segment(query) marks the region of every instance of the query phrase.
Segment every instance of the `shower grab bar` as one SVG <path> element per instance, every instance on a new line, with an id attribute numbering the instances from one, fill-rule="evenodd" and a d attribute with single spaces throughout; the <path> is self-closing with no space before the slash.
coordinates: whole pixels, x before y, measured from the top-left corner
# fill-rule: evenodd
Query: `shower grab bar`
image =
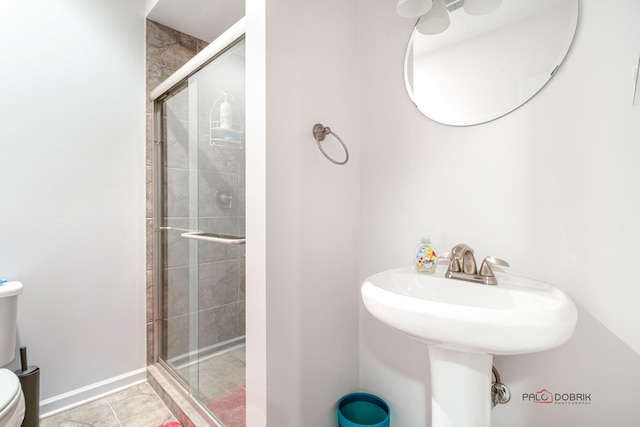
<path id="1" fill-rule="evenodd" d="M 181 233 L 181 237 L 209 242 L 218 243 L 229 245 L 241 245 L 246 243 L 246 239 L 244 237 L 224 235 L 217 234 L 211 233 L 207 233 L 198 231 L 192 232 Z"/>
<path id="2" fill-rule="evenodd" d="M 240 245 L 246 243 L 246 238 L 237 236 L 223 235 L 194 230 L 175 227 L 158 227 L 158 230 L 173 230 L 177 231 L 182 232 L 181 237 L 192 239 L 224 244 L 231 245 Z"/>
<path id="3" fill-rule="evenodd" d="M 175 227 L 164 227 L 160 226 L 162 227 L 158 227 L 158 230 L 172 230 L 186 232 L 198 232 L 196 231 L 191 229 L 187 229 Z"/>

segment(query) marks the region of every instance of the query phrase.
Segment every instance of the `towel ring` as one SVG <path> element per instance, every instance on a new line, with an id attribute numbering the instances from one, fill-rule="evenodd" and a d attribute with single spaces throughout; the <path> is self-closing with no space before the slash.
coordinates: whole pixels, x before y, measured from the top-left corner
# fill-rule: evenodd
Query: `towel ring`
<path id="1" fill-rule="evenodd" d="M 340 165 L 344 165 L 349 159 L 349 153 L 346 145 L 343 140 L 328 127 L 321 124 L 315 124 L 313 127 L 313 135 L 319 148 L 322 153 L 327 159 L 335 164 Z M 340 143 L 344 149 L 345 153 L 345 159 L 341 162 L 336 160 L 329 156 L 321 146 L 320 142 L 324 140 L 327 135 L 333 135 Z"/>

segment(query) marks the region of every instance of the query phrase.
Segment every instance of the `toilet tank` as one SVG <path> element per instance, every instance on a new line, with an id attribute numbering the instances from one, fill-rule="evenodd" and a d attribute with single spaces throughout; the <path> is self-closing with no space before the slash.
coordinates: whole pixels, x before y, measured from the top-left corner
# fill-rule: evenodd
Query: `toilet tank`
<path id="1" fill-rule="evenodd" d="M 18 296 L 22 292 L 23 286 L 20 282 L 12 281 L 0 285 L 0 367 L 9 364 L 15 358 L 16 350 L 17 311 Z"/>

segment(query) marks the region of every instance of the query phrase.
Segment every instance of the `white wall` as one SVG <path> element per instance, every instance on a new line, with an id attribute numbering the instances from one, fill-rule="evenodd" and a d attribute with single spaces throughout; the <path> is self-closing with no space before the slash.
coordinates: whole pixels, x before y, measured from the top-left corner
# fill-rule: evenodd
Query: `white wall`
<path id="1" fill-rule="evenodd" d="M 246 280 L 245 300 L 247 314 L 245 319 L 246 335 L 246 421 L 249 426 L 265 426 L 267 422 L 267 340 L 266 315 L 267 311 L 266 242 L 266 187 L 265 182 L 266 168 L 266 21 L 265 0 L 246 0 L 246 7 L 246 142 L 246 183 L 245 187 L 246 209 L 246 264 L 245 270 Z"/>
<path id="2" fill-rule="evenodd" d="M 144 15 L 147 16 L 154 8 L 159 2 L 159 0 L 145 0 L 145 11 Z"/>
<path id="3" fill-rule="evenodd" d="M 359 76 L 358 70 L 357 1 L 267 0 L 266 5 L 266 228 L 266 310 L 267 416 L 269 425 L 317 427 L 336 424 L 335 403 L 343 395 L 358 387 L 358 312 L 358 255 L 357 250 L 359 137 L 357 84 Z M 351 151 L 352 160 L 344 166 L 337 166 L 323 157 L 312 136 L 312 126 L 318 122 L 328 126 L 343 138 Z M 326 149 L 337 157 L 342 155 L 335 140 L 329 137 Z M 248 177 L 247 194 L 252 191 Z M 248 251 L 247 264 L 253 263 Z"/>
<path id="4" fill-rule="evenodd" d="M 558 350 L 526 356 L 496 358 L 496 363 L 514 394 L 514 401 L 494 410 L 494 425 L 601 425 L 632 426 L 640 412 L 633 400 L 640 390 L 639 282 L 632 268 L 639 254 L 638 195 L 634 188 L 640 173 L 634 162 L 639 156 L 640 108 L 631 106 L 631 67 L 637 63 L 637 46 L 630 46 L 640 35 L 632 17 L 640 16 L 639 3 L 626 0 L 615 9 L 594 0 L 583 0 L 576 45 L 552 82 L 528 104 L 496 122 L 468 128 L 451 128 L 432 122 L 415 111 L 403 89 L 402 62 L 412 23 L 395 16 L 393 2 L 360 2 L 267 1 L 266 92 L 265 157 L 247 158 L 266 170 L 266 182 L 260 184 L 258 175 L 247 178 L 247 194 L 256 196 L 253 206 L 266 212 L 266 223 L 247 224 L 248 237 L 255 233 L 257 246 L 247 245 L 248 310 L 255 302 L 268 340 L 249 341 L 248 353 L 266 366 L 268 424 L 311 427 L 335 424 L 335 400 L 358 387 L 358 282 L 370 273 L 406 263 L 418 236 L 428 227 L 443 250 L 463 240 L 475 247 L 478 257 L 491 254 L 508 259 L 515 270 L 557 283 L 582 307 L 575 338 Z M 0 228 L 0 275 L 25 282 L 25 292 L 20 301 L 20 343 L 29 347 L 31 363 L 41 366 L 43 400 L 144 367 L 144 3 L 125 0 L 86 4 L 65 0 L 53 5 L 41 0 L 25 4 L 12 3 L 0 16 L 0 40 L 5 66 L 0 68 L 1 100 L 0 180 L 4 197 Z M 427 353 L 424 347 L 379 324 L 361 309 L 360 346 L 360 388 L 379 394 L 391 403 L 395 425 L 427 425 Z M 322 157 L 310 134 L 316 121 L 332 127 L 348 143 L 353 159 L 345 166 L 335 166 Z M 520 400 L 521 393 L 542 389 L 592 393 L 592 405 L 581 407 L 540 407 Z M 250 319 L 247 333 L 261 334 L 261 325 Z M 266 262 L 250 263 L 263 244 Z M 265 396 L 255 392 L 256 412 Z M 250 286 L 265 294 L 252 300 Z"/>
<path id="5" fill-rule="evenodd" d="M 41 398 L 46 399 L 143 368 L 145 364 L 145 332 L 144 113 L 144 1 L 124 0 L 93 2 L 33 0 L 28 2 L 4 2 L 0 16 L 0 48 L 3 65 L 0 69 L 0 184 L 2 191 L 2 212 L 0 218 L 0 276 L 22 281 L 25 287 L 19 303 L 19 344 L 28 346 L 30 363 L 41 367 Z"/>
<path id="6" fill-rule="evenodd" d="M 455 243 L 466 242 L 476 249 L 476 258 L 492 255 L 509 260 L 513 270 L 551 281 L 566 291 L 581 308 L 577 332 L 570 342 L 557 350 L 525 356 L 496 357 L 495 363 L 513 394 L 512 402 L 493 410 L 494 426 L 637 426 L 640 409 L 633 401 L 640 392 L 640 277 L 633 271 L 640 256 L 640 195 L 636 187 L 640 179 L 640 108 L 632 106 L 631 70 L 638 60 L 640 2 L 633 0 L 620 1 L 615 8 L 596 0 L 582 0 L 579 26 L 572 50 L 553 80 L 525 106 L 494 122 L 466 128 L 447 127 L 427 119 L 415 110 L 404 90 L 402 62 L 413 22 L 396 17 L 393 2 L 362 2 L 361 19 L 361 163 L 361 189 L 360 280 L 374 272 L 409 263 L 410 254 L 424 229 L 436 237 L 436 247 L 448 251 Z M 425 347 L 380 324 L 361 308 L 361 388 L 380 394 L 391 404 L 394 423 L 403 426 L 425 426 L 429 417 L 428 365 Z M 536 405 L 522 400 L 522 393 L 534 393 L 543 388 L 562 393 L 592 393 L 591 406 Z"/>

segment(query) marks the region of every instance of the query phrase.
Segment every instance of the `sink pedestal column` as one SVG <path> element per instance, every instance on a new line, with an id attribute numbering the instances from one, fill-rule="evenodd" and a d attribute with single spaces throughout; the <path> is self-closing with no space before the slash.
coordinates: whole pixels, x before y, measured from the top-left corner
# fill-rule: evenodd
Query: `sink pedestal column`
<path id="1" fill-rule="evenodd" d="M 491 404 L 492 355 L 481 353 L 472 353 L 450 350 L 430 344 L 428 348 L 429 353 L 431 384 L 431 404 L 432 420 L 431 427 L 490 427 Z"/>

